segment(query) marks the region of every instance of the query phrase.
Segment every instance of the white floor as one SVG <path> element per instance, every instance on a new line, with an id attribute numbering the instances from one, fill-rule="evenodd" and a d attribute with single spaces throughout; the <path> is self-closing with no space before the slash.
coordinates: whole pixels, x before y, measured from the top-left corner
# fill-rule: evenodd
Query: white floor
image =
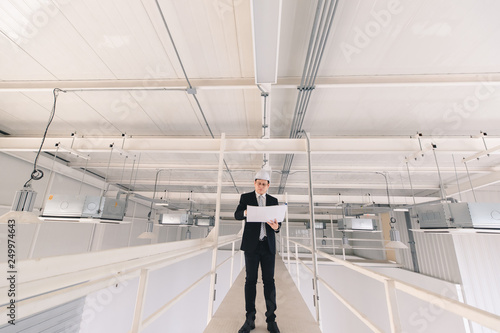
<path id="1" fill-rule="evenodd" d="M 320 329 L 295 285 L 284 264 L 281 257 L 277 256 L 276 261 L 275 280 L 277 291 L 277 323 L 282 333 L 321 333 Z M 245 273 L 244 269 L 237 278 L 209 324 L 203 333 L 236 333 L 245 321 L 244 298 L 244 287 Z M 257 286 L 257 295 L 256 306 L 257 310 L 256 327 L 251 333 L 264 333 L 268 332 L 266 327 L 265 318 L 265 304 L 263 294 L 263 286 L 260 277 Z"/>

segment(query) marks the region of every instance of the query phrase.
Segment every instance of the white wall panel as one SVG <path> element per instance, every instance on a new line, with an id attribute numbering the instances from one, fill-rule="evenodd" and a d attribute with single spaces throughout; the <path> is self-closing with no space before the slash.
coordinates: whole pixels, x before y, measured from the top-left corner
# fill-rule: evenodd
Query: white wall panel
<path id="1" fill-rule="evenodd" d="M 82 316 L 83 309 L 85 304 L 85 299 L 83 297 L 50 309 L 16 321 L 15 325 L 8 324 L 0 327 L 0 333 L 38 333 L 42 332 L 47 333 L 55 333 L 59 332 L 66 333 L 75 333 L 79 332 Z"/>
<path id="2" fill-rule="evenodd" d="M 87 252 L 92 232 L 93 225 L 89 223 L 80 223 L 76 222 L 72 223 L 58 222 L 44 222 L 43 226 L 40 230 L 38 237 L 35 244 L 35 248 L 33 258 L 38 258 L 51 256 L 81 253 Z"/>
<path id="3" fill-rule="evenodd" d="M 335 265 L 319 265 L 319 274 L 323 278 L 345 298 L 385 332 L 390 332 L 388 312 L 384 288 L 383 284 L 346 268 Z M 398 309 L 400 316 L 402 332 L 409 333 L 434 332 L 447 332 L 466 333 L 462 317 L 451 314 L 433 304 L 426 303 L 402 292 L 397 292 Z M 358 319 L 326 289 L 320 284 L 320 303 L 322 326 L 323 332 L 345 332 L 368 333 L 372 331 Z M 369 267 L 369 269 L 453 299 L 458 300 L 459 296 L 457 288 L 455 284 L 396 268 L 382 267 Z M 312 313 L 314 313 L 312 301 L 311 274 L 301 267 L 300 272 L 301 286 L 300 290 Z M 290 273 L 297 285 L 295 264 L 290 270 Z"/>
<path id="4" fill-rule="evenodd" d="M 15 238 L 16 244 L 16 254 L 17 260 L 23 260 L 28 258 L 32 241 L 35 234 L 36 228 L 36 224 L 16 224 L 16 234 Z M 0 245 L 2 249 L 0 253 L 0 262 L 7 262 L 7 251 L 3 249 L 7 249 L 7 224 L 0 223 Z"/>
<path id="5" fill-rule="evenodd" d="M 426 232 L 414 232 L 419 267 L 420 273 L 455 283 L 461 283 L 461 278 L 454 245 L 453 240 L 450 234 Z"/>
<path id="6" fill-rule="evenodd" d="M 135 303 L 135 298 L 137 294 L 137 290 L 139 283 L 139 278 L 131 280 L 123 281 L 117 280 L 117 284 L 90 294 L 85 298 L 85 307 L 82 315 L 82 319 L 80 333 L 113 332 L 128 332 L 131 327 L 133 318 Z"/>
<path id="7" fill-rule="evenodd" d="M 82 324 L 81 333 L 106 332 L 126 332 L 131 328 L 138 283 L 138 279 L 127 281 L 117 280 L 118 284 L 98 291 L 88 295 L 82 318 Z M 150 272 L 143 319 L 173 298 L 210 270 L 211 250 L 202 254 L 157 270 Z M 208 307 L 209 281 L 207 277 L 203 282 L 175 304 L 163 315 L 146 328 L 144 332 L 163 332 L 176 333 L 201 332 L 205 329 Z M 229 275 L 230 263 L 229 261 L 218 271 L 220 275 L 216 286 L 217 292 L 216 307 L 220 303 L 229 289 Z M 236 256 L 235 261 L 233 279 L 237 277 L 240 272 L 239 256 Z M 218 256 L 219 263 L 229 256 L 231 252 L 219 251 Z"/>
<path id="8" fill-rule="evenodd" d="M 464 295 L 466 303 L 500 316 L 500 259 L 498 254 L 500 253 L 500 234 L 494 233 L 454 233 L 453 236 L 458 263 L 462 279 Z M 473 332 L 478 333 L 493 333 L 495 331 L 473 323 Z"/>
<path id="9" fill-rule="evenodd" d="M 124 224 L 104 223 L 99 223 L 96 227 L 104 229 L 103 237 L 101 243 L 100 250 L 104 250 L 108 249 L 126 247 L 128 246 L 130 232 L 132 227 L 131 223 Z"/>

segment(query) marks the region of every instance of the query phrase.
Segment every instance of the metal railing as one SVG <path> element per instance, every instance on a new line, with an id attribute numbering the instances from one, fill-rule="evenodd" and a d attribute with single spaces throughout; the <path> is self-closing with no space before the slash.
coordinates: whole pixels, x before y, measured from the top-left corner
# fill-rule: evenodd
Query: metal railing
<path id="1" fill-rule="evenodd" d="M 292 252 L 296 263 L 295 270 L 296 280 L 300 290 L 299 264 L 302 264 L 314 277 L 318 281 L 350 311 L 362 322 L 374 332 L 385 332 L 370 320 L 365 314 L 360 311 L 325 280 L 318 273 L 314 276 L 315 270 L 309 267 L 306 262 L 299 257 L 299 248 L 303 248 L 314 257 L 314 255 L 322 257 L 351 270 L 384 284 L 387 307 L 391 329 L 391 333 L 403 332 L 402 331 L 399 315 L 396 291 L 400 291 L 424 301 L 439 307 L 444 310 L 477 323 L 485 327 L 496 330 L 500 327 L 500 316 L 435 293 L 409 284 L 407 283 L 373 271 L 356 264 L 341 259 L 319 250 L 314 251 L 312 247 L 308 246 L 284 236 L 287 244 L 293 243 L 294 251 L 290 251 L 289 245 L 287 245 L 287 254 Z M 293 273 L 289 254 L 288 256 L 288 269 L 291 275 Z M 319 299 L 315 299 L 314 307 L 319 307 Z"/>
<path id="2" fill-rule="evenodd" d="M 18 270 L 23 273 L 18 275 L 16 308 L 18 312 L 24 318 L 87 295 L 125 281 L 139 277 L 139 286 L 136 298 L 134 317 L 129 332 L 139 332 L 157 319 L 191 291 L 223 265 L 231 261 L 230 286 L 233 282 L 234 260 L 239 251 L 235 251 L 235 244 L 241 240 L 241 235 L 218 236 L 218 241 L 214 242 L 214 238 L 212 234 L 206 238 L 109 250 L 105 251 L 36 259 L 25 260 L 18 262 Z M 147 283 L 150 272 L 196 256 L 211 250 L 220 248 L 230 244 L 232 248 L 230 256 L 215 266 L 215 271 L 211 269 L 200 277 L 193 283 L 157 309 L 154 313 L 143 320 L 142 316 L 147 290 Z M 0 310 L 0 325 L 6 324 L 8 319 L 7 306 L 2 306 Z M 6 295 L 9 287 L 6 279 L 1 279 L 0 284 L 0 294 Z M 207 292 L 207 296 L 215 294 L 212 285 L 211 290 Z M 243 265 L 240 259 L 240 271 Z M 207 297 L 213 302 L 213 297 Z M 212 313 L 207 314 L 211 317 Z"/>

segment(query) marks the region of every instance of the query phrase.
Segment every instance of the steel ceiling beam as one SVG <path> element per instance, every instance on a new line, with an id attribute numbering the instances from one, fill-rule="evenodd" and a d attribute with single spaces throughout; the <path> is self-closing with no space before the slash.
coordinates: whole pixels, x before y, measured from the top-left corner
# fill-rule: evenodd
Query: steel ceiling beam
<path id="1" fill-rule="evenodd" d="M 317 77 L 314 85 L 315 89 L 323 89 L 343 87 L 400 86 L 468 86 L 473 85 L 500 86 L 500 73 L 471 73 L 469 74 L 389 75 L 332 76 L 328 77 Z M 0 82 L 0 92 L 19 91 L 51 91 L 56 87 L 66 90 L 131 90 L 144 89 L 187 90 L 186 79 L 162 79 L 146 78 L 142 80 L 129 79 L 119 80 L 41 80 L 37 81 L 7 80 Z M 250 89 L 258 91 L 253 78 L 216 78 L 212 79 L 190 79 L 192 86 L 198 90 L 205 90 Z M 301 81 L 301 77 L 278 77 L 277 83 L 272 85 L 273 89 L 297 89 Z"/>
<path id="2" fill-rule="evenodd" d="M 197 193 L 194 199 L 197 204 L 204 204 L 211 203 L 215 204 L 217 193 Z M 190 192 L 169 192 L 169 203 L 176 204 L 180 202 L 187 202 L 191 194 Z M 333 205 L 337 203 L 338 199 L 338 195 L 314 195 L 314 204 L 329 204 Z M 347 203 L 369 204 L 366 200 L 366 196 L 354 195 L 342 195 L 341 200 Z M 240 195 L 236 193 L 221 193 L 221 202 L 225 204 L 229 203 L 234 204 L 234 208 L 236 208 Z M 391 195 L 391 204 L 402 205 L 408 205 L 413 202 L 412 196 L 395 196 Z M 309 199 L 309 195 L 292 195 L 288 194 L 288 203 L 291 205 L 300 203 L 307 204 Z M 387 197 L 384 192 L 384 195 L 374 196 L 371 197 L 372 202 L 379 204 L 387 204 Z M 438 196 L 433 197 L 415 197 L 416 203 L 421 203 L 436 200 Z M 153 197 L 153 191 L 136 191 L 133 193 L 146 197 Z M 285 198 L 285 194 L 273 194 L 280 202 L 284 202 Z"/>
<path id="3" fill-rule="evenodd" d="M 399 154 L 404 157 L 408 156 L 419 149 L 418 141 L 409 137 L 382 137 L 320 138 L 311 138 L 311 154 Z M 130 152 L 196 153 L 218 154 L 221 139 L 191 138 L 141 137 L 129 137 L 123 144 L 123 149 Z M 236 154 L 261 153 L 266 152 L 276 154 L 305 154 L 305 139 L 251 139 L 227 138 L 226 154 Z M 81 153 L 98 152 L 109 153 L 110 144 L 123 141 L 121 137 L 96 137 L 62 138 L 46 138 L 43 151 L 56 152 L 56 142 L 69 147 Z M 440 137 L 421 140 L 435 143 L 437 146 L 436 153 L 449 153 L 474 154 L 484 149 L 481 139 L 466 137 Z M 0 151 L 37 151 L 40 145 L 41 137 L 0 137 Z M 500 138 L 489 137 L 489 143 L 496 145 L 500 144 Z"/>
<path id="4" fill-rule="evenodd" d="M 321 189 L 319 188 L 334 189 L 339 188 L 343 189 L 347 188 L 352 189 L 363 189 L 368 190 L 376 189 L 385 190 L 386 186 L 382 183 L 368 183 L 364 182 L 352 183 L 335 183 L 330 182 L 326 183 L 315 183 L 313 188 Z M 215 177 L 211 182 L 204 179 L 171 180 L 165 181 L 161 184 L 157 187 L 182 186 L 198 187 L 201 186 L 217 186 Z M 114 184 L 127 185 L 131 184 L 138 185 L 154 185 L 155 181 L 150 179 L 146 180 L 132 180 L 132 181 L 125 179 L 121 181 L 120 177 L 107 179 L 109 183 Z M 439 190 L 439 187 L 435 184 L 420 184 L 412 186 L 414 189 L 423 190 Z M 409 190 L 408 184 L 403 185 L 394 181 L 391 185 L 391 190 Z M 303 188 L 307 185 L 306 181 L 302 182 L 295 182 L 287 184 L 291 188 Z M 253 185 L 246 180 L 237 182 L 238 186 L 245 187 L 250 187 Z M 229 187 L 234 186 L 232 182 L 227 181 L 222 183 L 224 187 Z M 314 172 L 315 176 L 317 174 L 315 170 Z M 275 184 L 271 184 L 272 188 Z"/>
<path id="5" fill-rule="evenodd" d="M 382 172 L 401 172 L 401 168 L 392 166 L 371 166 L 367 164 L 361 166 L 317 166 L 313 169 L 316 174 L 325 173 L 347 173 L 352 174 L 373 172 L 374 168 Z M 183 171 L 194 171 L 217 172 L 217 165 L 208 165 L 204 164 L 196 165 L 186 165 L 182 163 L 174 164 L 169 164 L 156 162 L 148 163 L 148 161 L 142 161 L 140 167 L 141 170 L 150 170 L 165 169 Z M 108 169 L 108 164 L 104 162 L 89 162 L 89 164 L 77 162 L 70 162 L 67 166 L 77 169 L 88 167 L 94 169 Z M 499 167 L 469 167 L 469 171 L 476 173 L 490 173 L 496 171 L 500 171 Z M 419 166 L 411 168 L 411 173 L 431 173 L 436 171 L 436 167 Z M 230 168 L 235 172 L 250 172 L 254 174 L 255 170 L 247 165 L 243 166 L 238 166 Z M 123 167 L 123 163 L 112 163 L 109 164 L 109 170 L 115 169 L 122 170 L 122 169 L 129 170 L 130 166 Z M 454 167 L 440 167 L 442 173 L 455 173 Z M 306 172 L 306 168 L 301 166 L 294 167 L 293 173 Z M 466 173 L 465 168 L 459 166 L 457 170 L 460 173 Z"/>
<path id="6" fill-rule="evenodd" d="M 459 193 L 459 187 L 461 192 L 466 192 L 483 187 L 489 186 L 500 182 L 500 171 L 496 171 L 485 175 L 483 175 L 470 181 L 470 183 L 468 179 L 459 184 L 459 186 L 452 184 L 448 185 L 445 189 L 446 196 L 450 196 L 455 195 Z M 472 187 L 470 186 L 472 182 Z"/>
<path id="7" fill-rule="evenodd" d="M 470 74 L 433 74 L 425 75 L 421 74 L 411 75 L 369 75 L 317 77 L 314 85 L 314 89 L 323 89 L 349 87 L 374 87 L 385 86 L 402 87 L 406 86 L 413 87 L 418 86 L 422 87 L 451 86 L 468 86 L 473 85 L 500 86 L 500 73 L 472 73 Z M 180 90 L 185 91 L 188 87 L 185 79 L 157 79 L 150 78 L 142 80 L 82 80 L 74 81 L 70 80 L 10 81 L 0 81 L 0 92 L 19 91 L 51 91 L 56 87 L 66 90 L 126 90 L 149 89 Z M 190 79 L 192 86 L 198 90 L 208 90 L 249 89 L 259 91 L 253 78 L 218 78 L 214 79 Z M 278 77 L 278 82 L 272 85 L 273 89 L 297 89 L 301 82 L 301 77 Z"/>

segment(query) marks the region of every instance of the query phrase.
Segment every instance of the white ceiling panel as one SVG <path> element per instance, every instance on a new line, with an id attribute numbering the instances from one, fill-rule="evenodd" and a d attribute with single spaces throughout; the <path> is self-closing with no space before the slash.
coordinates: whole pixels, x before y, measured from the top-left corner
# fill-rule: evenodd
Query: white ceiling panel
<path id="1" fill-rule="evenodd" d="M 240 56 L 239 44 L 243 44 L 244 50 L 251 50 L 252 41 L 249 32 L 249 19 L 236 21 L 236 12 L 240 16 L 250 13 L 250 8 L 245 6 L 245 2 L 232 3 L 224 1 L 206 2 L 208 1 L 159 1 L 163 13 L 189 78 L 236 77 L 241 77 L 244 71 L 247 76 L 251 67 L 253 58 L 246 56 Z M 151 2 L 143 2 L 152 20 L 157 33 L 163 43 L 172 62 L 177 60 L 171 49 L 171 42 L 155 3 Z M 182 77 L 182 72 L 178 70 L 178 75 Z"/>
<path id="2" fill-rule="evenodd" d="M 364 87 L 317 89 L 314 93 L 304 124 L 304 130 L 313 132 L 317 135 L 331 136 L 340 135 L 412 135 L 418 132 L 428 135 L 477 135 L 481 131 L 494 135 L 500 134 L 495 122 L 500 120 L 500 115 L 497 111 L 500 94 L 498 87 L 482 87 L 480 83 L 457 87 L 382 87 Z M 480 97 L 483 92 L 489 95 L 484 98 Z M 489 118 L 492 122 L 484 121 Z M 481 94 L 477 94 L 478 88 Z"/>
<path id="3" fill-rule="evenodd" d="M 128 98 L 132 97 L 134 99 L 126 99 L 130 102 L 123 103 L 120 107 L 122 109 L 121 113 L 128 114 L 143 112 L 150 119 L 149 128 L 157 127 L 153 131 L 162 135 L 171 136 L 177 135 L 182 136 L 188 136 L 205 135 L 204 126 L 198 120 L 197 109 L 190 102 L 191 97 L 186 92 L 180 91 L 137 91 L 130 94 Z M 132 129 L 130 133 L 136 133 L 133 135 L 149 135 L 153 133 L 148 133 L 148 126 L 139 132 L 139 129 Z"/>
<path id="4" fill-rule="evenodd" d="M 198 93 L 198 98 L 210 126 L 214 135 L 218 136 L 222 133 L 226 133 L 227 137 L 259 137 L 262 132 L 262 111 L 260 105 L 260 98 L 259 91 L 255 89 L 250 90 L 223 89 L 219 90 L 203 90 Z"/>
<path id="5" fill-rule="evenodd" d="M 494 19 L 500 5 L 497 1 L 462 1 L 458 7 L 455 1 L 448 0 L 430 1 L 358 1 L 341 1 L 333 28 L 333 35 L 326 48 L 319 75 L 411 74 L 448 73 L 468 73 L 497 72 L 499 67 L 496 55 L 500 50 L 500 46 L 496 42 L 500 37 L 500 22 Z"/>
<path id="6" fill-rule="evenodd" d="M 7 116 L 1 120 L 3 130 L 13 135 L 26 135 L 31 136 L 38 135 L 42 135 L 46 128 L 53 103 L 52 92 L 45 93 L 43 98 L 34 97 L 31 93 L 7 92 L 1 92 L 1 103 L 0 108 Z M 50 129 L 51 134 L 69 134 L 75 130 L 72 125 L 57 115 L 52 122 Z"/>
<path id="7" fill-rule="evenodd" d="M 88 111 L 83 113 L 76 111 L 76 116 L 85 117 L 91 110 L 103 120 L 102 127 L 97 129 L 103 132 L 100 136 L 106 136 L 115 135 L 116 131 L 130 135 L 160 135 L 162 132 L 141 106 L 136 100 L 134 92 L 122 91 L 98 91 L 94 92 L 78 92 L 74 93 L 70 92 L 64 95 L 74 95 L 87 105 Z M 62 96 L 61 100 L 66 97 Z"/>
<path id="8" fill-rule="evenodd" d="M 66 126 L 58 126 L 50 127 L 50 134 L 55 135 L 68 136 L 75 131 L 81 135 L 109 136 L 114 135 L 120 135 L 122 132 L 119 123 L 115 122 L 111 117 L 107 117 L 105 110 L 93 107 L 89 102 L 81 98 L 75 92 L 60 92 L 57 100 L 55 118 L 67 124 Z M 48 111 L 52 110 L 53 104 L 53 99 L 52 92 L 25 92 L 24 94 L 29 98 L 42 106 Z M 48 115 L 45 123 L 48 121 Z M 34 132 L 33 135 L 40 132 Z M 107 105 L 106 109 L 110 108 Z"/>
<path id="9" fill-rule="evenodd" d="M 52 80 L 56 78 L 41 64 L 32 58 L 32 56 L 24 50 L 10 38 L 5 35 L 5 30 L 1 30 L 0 37 L 0 64 L 8 64 L 8 66 L 1 66 L 0 71 L 2 80 L 37 80 L 48 79 Z"/>
<path id="10" fill-rule="evenodd" d="M 148 14 L 140 1 L 79 1 L 69 3 L 60 7 L 63 14 L 71 23 L 80 36 L 84 38 L 90 48 L 112 72 L 110 78 L 127 79 L 168 78 L 178 78 L 172 64 L 165 51 L 151 22 Z"/>
<path id="11" fill-rule="evenodd" d="M 301 76 L 304 68 L 304 63 L 309 45 L 309 41 L 315 13 L 316 9 L 316 1 L 289 0 L 290 1 L 283 1 L 282 6 L 281 29 L 279 54 L 278 69 L 278 77 L 297 76 Z"/>
<path id="12" fill-rule="evenodd" d="M 29 54 L 33 61 L 37 62 L 51 74 L 43 78 L 49 80 L 54 78 L 61 79 L 85 79 L 89 78 L 98 79 L 112 76 L 109 70 L 71 23 L 51 2 L 30 1 L 25 3 L 15 1 L 4 5 L 4 10 L 9 7 L 8 15 L 11 20 L 7 22 L 3 30 L 5 34 L 15 37 L 14 42 L 25 52 Z M 10 48 L 9 52 L 15 52 Z M 11 53 L 12 57 L 16 53 Z"/>

